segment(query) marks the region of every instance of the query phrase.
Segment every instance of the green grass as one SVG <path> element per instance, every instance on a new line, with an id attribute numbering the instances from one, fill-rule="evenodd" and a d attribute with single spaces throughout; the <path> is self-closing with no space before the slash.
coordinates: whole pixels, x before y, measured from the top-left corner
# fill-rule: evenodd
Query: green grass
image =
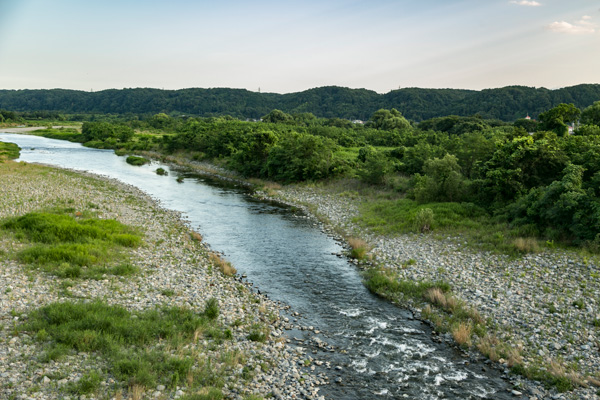
<path id="1" fill-rule="evenodd" d="M 489 222 L 489 218 L 484 210 L 470 203 L 435 203 L 421 204 L 409 199 L 400 199 L 394 200 L 380 199 L 376 201 L 364 202 L 360 208 L 361 214 L 355 221 L 381 234 L 393 234 L 415 232 L 415 220 L 420 210 L 431 209 L 434 215 L 434 221 L 431 229 L 445 229 L 449 228 L 461 230 L 479 229 L 483 225 Z"/>
<path id="2" fill-rule="evenodd" d="M 172 307 L 133 313 L 120 306 L 113 306 L 96 301 L 89 303 L 77 303 L 67 302 L 51 304 L 31 312 L 27 320 L 18 328 L 22 331 L 33 333 L 37 340 L 42 342 L 45 350 L 40 357 L 40 361 L 45 362 L 59 359 L 68 354 L 79 352 L 93 353 L 107 360 L 110 374 L 119 379 L 124 386 L 140 385 L 149 389 L 161 383 L 169 387 L 184 386 L 189 374 L 196 374 L 198 383 L 209 380 L 214 383 L 222 382 L 221 378 L 211 375 L 215 371 L 193 371 L 194 359 L 184 355 L 183 350 L 174 352 L 169 349 L 183 349 L 199 335 L 218 344 L 228 336 L 215 320 L 205 314 L 198 314 L 188 309 Z M 90 372 L 84 379 L 66 389 L 73 393 L 84 394 L 94 392 L 100 381 L 99 375 Z"/>
<path id="3" fill-rule="evenodd" d="M 507 224 L 499 223 L 482 208 L 471 203 L 429 203 L 421 204 L 407 198 L 389 199 L 384 196 L 376 197 L 372 196 L 360 204 L 360 216 L 354 218 L 354 222 L 377 233 L 388 235 L 395 235 L 415 232 L 415 233 L 431 231 L 435 234 L 446 235 L 459 235 L 467 240 L 470 245 L 483 249 L 513 255 L 517 255 L 537 249 L 537 240 L 530 237 L 530 233 L 522 228 L 510 228 Z M 423 223 L 419 220 L 428 208 L 434 214 L 427 229 L 423 229 Z M 536 241 L 524 249 L 522 242 Z"/>
<path id="4" fill-rule="evenodd" d="M 77 129 L 73 128 L 60 128 L 56 129 L 52 128 L 46 129 L 41 129 L 30 133 L 32 134 L 48 138 L 62 140 L 66 140 L 74 142 L 81 142 L 82 138 L 81 133 Z"/>
<path id="5" fill-rule="evenodd" d="M 13 143 L 0 142 L 0 161 L 1 163 L 3 159 L 13 160 L 11 159 L 16 159 L 18 158 L 20 154 L 20 150 L 19 146 Z"/>
<path id="6" fill-rule="evenodd" d="M 433 288 L 438 288 L 445 293 L 450 291 L 451 287 L 448 283 L 440 281 L 438 282 L 417 282 L 409 280 L 399 280 L 396 275 L 390 271 L 373 268 L 369 268 L 363 272 L 364 283 L 369 290 L 378 295 L 391 300 L 400 301 L 405 298 L 410 298 L 419 300 L 423 300 L 426 292 Z"/>
<path id="7" fill-rule="evenodd" d="M 127 163 L 136 166 L 140 166 L 150 162 L 146 158 L 137 156 L 128 156 L 126 160 Z"/>
<path id="8" fill-rule="evenodd" d="M 535 366 L 526 367 L 522 365 L 518 364 L 511 368 L 511 372 L 525 377 L 529 379 L 542 382 L 546 388 L 556 388 L 557 391 L 561 393 L 569 391 L 574 389 L 574 385 L 568 377 L 563 375 L 553 374 L 546 369 Z"/>
<path id="9" fill-rule="evenodd" d="M 93 218 L 77 218 L 70 215 L 40 212 L 7 219 L 0 223 L 0 229 L 12 232 L 16 238 L 31 245 L 20 251 L 17 256 L 20 261 L 41 268 L 48 272 L 63 278 L 99 278 L 105 274 L 124 276 L 130 275 L 137 272 L 137 268 L 129 264 L 121 262 L 125 257 L 122 250 L 139 246 L 142 240 L 141 235 L 134 229 L 114 220 L 105 220 Z"/>

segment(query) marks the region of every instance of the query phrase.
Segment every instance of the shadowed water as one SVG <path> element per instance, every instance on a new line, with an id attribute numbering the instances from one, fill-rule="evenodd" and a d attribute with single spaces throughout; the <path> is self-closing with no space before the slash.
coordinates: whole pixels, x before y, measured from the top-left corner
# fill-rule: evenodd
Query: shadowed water
<path id="1" fill-rule="evenodd" d="M 341 384 L 335 383 L 322 387 L 320 392 L 333 399 L 413 398 L 424 399 L 514 398 L 508 394 L 509 385 L 493 370 L 485 369 L 482 363 L 469 364 L 458 350 L 432 340 L 430 329 L 408 313 L 374 296 L 364 288 L 358 270 L 344 258 L 335 255 L 343 250 L 340 244 L 326 234 L 311 220 L 287 207 L 254 199 L 246 189 L 205 177 L 170 170 L 168 166 L 155 163 L 139 167 L 131 166 L 111 151 L 85 148 L 78 144 L 31 136 L 0 133 L 0 141 L 17 143 L 22 149 L 20 160 L 47 164 L 87 171 L 117 179 L 140 188 L 161 202 L 162 206 L 182 212 L 194 229 L 200 232 L 212 249 L 223 252 L 226 258 L 257 287 L 271 298 L 291 305 L 293 311 L 300 313 L 299 323 L 320 330 L 319 339 L 335 347 L 335 352 L 319 351 L 311 355 L 315 358 L 329 363 L 332 368 L 325 371 L 332 382 L 341 377 Z M 169 171 L 169 176 L 159 176 L 154 172 L 159 166 Z M 304 340 L 309 338 L 303 330 L 290 334 Z M 178 176 L 185 178 L 181 184 L 175 180 Z"/>

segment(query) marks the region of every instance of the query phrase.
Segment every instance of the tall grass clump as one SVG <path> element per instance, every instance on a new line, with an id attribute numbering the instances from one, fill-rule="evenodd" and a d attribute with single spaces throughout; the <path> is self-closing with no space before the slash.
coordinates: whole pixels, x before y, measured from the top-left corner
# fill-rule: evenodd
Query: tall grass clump
<path id="1" fill-rule="evenodd" d="M 433 227 L 435 221 L 433 209 L 429 208 L 421 208 L 417 213 L 414 218 L 414 226 L 415 230 L 422 233 L 426 233 L 430 231 Z"/>
<path id="2" fill-rule="evenodd" d="M 355 259 L 360 260 L 364 259 L 369 249 L 368 244 L 364 240 L 357 238 L 349 238 L 348 243 L 350 247 L 350 257 Z"/>
<path id="3" fill-rule="evenodd" d="M 95 277 L 106 273 L 117 275 L 129 275 L 138 269 L 128 264 L 110 265 L 124 258 L 123 250 L 127 248 L 134 248 L 141 244 L 141 235 L 134 229 L 114 220 L 74 217 L 70 215 L 40 212 L 7 219 L 0 223 L 0 229 L 12 232 L 18 240 L 32 244 L 19 252 L 17 256 L 21 261 L 43 269 L 57 276 L 73 278 L 82 277 Z"/>
<path id="4" fill-rule="evenodd" d="M 524 237 L 519 237 L 513 240 L 513 245 L 516 251 L 520 253 L 536 253 L 540 251 L 540 248 L 537 239 L 530 237 L 522 238 Z"/>
<path id="5" fill-rule="evenodd" d="M 66 354 L 78 352 L 94 353 L 107 361 L 110 374 L 118 378 L 124 386 L 132 388 L 137 386 L 149 389 L 161 384 L 172 388 L 185 385 L 186 377 L 193 373 L 194 358 L 179 351 L 173 353 L 172 348 L 183 348 L 200 336 L 218 343 L 228 336 L 209 313 L 197 314 L 186 308 L 168 307 L 133 313 L 120 306 L 113 306 L 98 301 L 90 303 L 53 303 L 31 312 L 26 322 L 19 326 L 19 330 L 30 332 L 43 343 L 45 349 L 39 361 L 46 361 L 58 359 Z M 97 387 L 98 377 L 90 375 L 69 389 L 72 393 L 83 394 L 90 393 Z"/>
<path id="6" fill-rule="evenodd" d="M 209 258 L 212 264 L 216 266 L 224 275 L 231 276 L 236 275 L 237 271 L 230 262 L 227 261 L 216 253 L 212 252 L 209 254 Z"/>

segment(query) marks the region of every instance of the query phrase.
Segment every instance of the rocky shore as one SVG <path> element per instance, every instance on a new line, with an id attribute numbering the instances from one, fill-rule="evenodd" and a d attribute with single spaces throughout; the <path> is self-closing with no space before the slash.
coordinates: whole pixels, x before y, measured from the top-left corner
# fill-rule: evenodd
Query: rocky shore
<path id="1" fill-rule="evenodd" d="M 341 230 L 345 235 L 363 238 L 373 248 L 370 252 L 377 262 L 397 270 L 402 278 L 415 281 L 445 281 L 451 284 L 454 293 L 478 310 L 494 327 L 499 339 L 513 347 L 521 349 L 524 366 L 536 366 L 543 369 L 562 368 L 581 377 L 583 385 L 571 392 L 559 394 L 553 389 L 547 390 L 539 383 L 517 377 L 513 378 L 527 399 L 598 399 L 600 393 L 597 386 L 600 382 L 600 270 L 596 257 L 588 259 L 577 253 L 558 249 L 548 249 L 536 254 L 529 254 L 517 259 L 487 252 L 475 251 L 459 238 L 449 237 L 441 240 L 432 235 L 408 234 L 393 237 L 375 234 L 358 226 L 352 219 L 359 213 L 356 201 L 319 187 L 301 187 L 287 186 L 277 190 L 275 196 L 288 204 L 301 205 L 327 223 L 330 229 Z M 417 314 L 421 311 L 417 306 L 412 308 Z"/>
<path id="2" fill-rule="evenodd" d="M 222 391 L 225 398 L 235 399 L 276 398 L 319 399 L 318 386 L 326 383 L 327 378 L 311 369 L 306 350 L 286 343 L 282 333 L 293 326 L 281 313 L 286 307 L 252 292 L 247 285 L 232 277 L 223 276 L 211 263 L 207 247 L 193 237 L 178 213 L 163 209 L 152 199 L 137 189 L 105 178 L 24 163 L 6 163 L 1 166 L 0 205 L 0 219 L 52 207 L 70 207 L 78 211 L 91 211 L 101 218 L 110 218 L 141 229 L 146 243 L 132 252 L 130 262 L 139 268 L 139 273 L 129 277 L 107 276 L 99 280 L 72 279 L 68 281 L 25 267 L 14 260 L 14 252 L 23 245 L 5 232 L 0 237 L 0 399 L 109 399 L 132 398 L 126 386 L 117 384 L 111 374 L 104 374 L 97 393 L 79 396 L 69 394 L 64 388 L 77 381 L 89 370 L 106 370 L 105 361 L 96 355 L 80 352 L 56 361 L 40 362 L 41 344 L 28 334 L 17 329 L 33 310 L 51 302 L 102 300 L 110 304 L 118 304 L 130 310 L 145 310 L 164 305 L 184 307 L 201 312 L 208 298 L 217 298 L 220 312 L 218 322 L 232 330 L 233 338 L 215 347 L 201 337 L 191 345 L 200 358 L 218 360 L 221 354 L 238 354 L 240 361 L 228 370 Z M 137 398 L 158 399 L 184 398 L 195 394 L 183 385 L 169 388 L 159 384 L 156 388 L 148 388 Z M 248 340 L 248 331 L 255 323 L 268 328 L 269 336 L 265 342 Z M 219 368 L 219 361 L 215 361 L 214 368 Z"/>

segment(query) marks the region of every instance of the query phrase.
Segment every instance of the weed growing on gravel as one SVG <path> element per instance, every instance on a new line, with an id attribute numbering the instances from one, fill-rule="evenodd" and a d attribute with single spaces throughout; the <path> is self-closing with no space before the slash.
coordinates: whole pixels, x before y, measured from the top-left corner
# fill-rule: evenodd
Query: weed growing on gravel
<path id="1" fill-rule="evenodd" d="M 258 323 L 254 323 L 250 328 L 250 331 L 247 337 L 250 341 L 264 342 L 268 339 L 269 333 L 268 328 Z"/>
<path id="2" fill-rule="evenodd" d="M 100 385 L 101 379 L 102 379 L 99 373 L 95 371 L 91 371 L 81 377 L 79 381 L 71 383 L 66 387 L 67 391 L 73 394 L 81 395 L 85 395 L 96 392 Z"/>
<path id="3" fill-rule="evenodd" d="M 460 346 L 464 346 L 469 347 L 471 346 L 471 336 L 473 328 L 471 324 L 464 322 L 460 322 L 451 329 L 452 335 L 454 339 Z"/>
<path id="4" fill-rule="evenodd" d="M 351 249 L 350 253 L 350 257 L 358 260 L 362 260 L 365 258 L 366 254 L 369 250 L 368 245 L 364 240 L 356 238 L 349 238 L 348 243 Z"/>
<path id="5" fill-rule="evenodd" d="M 147 389 L 162 384 L 169 387 L 182 386 L 187 375 L 198 373 L 192 369 L 194 362 L 192 357 L 185 357 L 183 352 L 174 353 L 168 349 L 181 348 L 201 336 L 219 344 L 228 335 L 206 314 L 199 315 L 189 310 L 175 307 L 151 310 L 134 314 L 119 306 L 113 306 L 97 301 L 90 303 L 53 303 L 32 312 L 26 322 L 19 327 L 21 331 L 31 332 L 43 343 L 46 349 L 39 361 L 55 360 L 65 355 L 74 352 L 96 353 L 108 361 L 110 373 L 131 389 L 135 384 Z M 73 393 L 85 394 L 87 390 L 94 390 L 98 377 L 90 375 L 83 382 L 67 389 Z M 214 382 L 222 380 L 216 375 Z M 217 370 L 211 369 L 213 375 Z"/>
<path id="6" fill-rule="evenodd" d="M 209 258 L 212 264 L 216 266 L 224 275 L 231 276 L 236 275 L 237 271 L 233 265 L 229 262 L 225 260 L 220 256 L 216 253 L 209 253 Z"/>
<path id="7" fill-rule="evenodd" d="M 367 288 L 373 292 L 381 296 L 398 302 L 404 298 L 423 299 L 424 294 L 430 289 L 437 288 L 443 293 L 450 291 L 450 285 L 445 282 L 417 282 L 406 280 L 400 280 L 396 273 L 388 269 L 383 269 L 370 268 L 364 272 L 364 278 Z"/>
<path id="8" fill-rule="evenodd" d="M 204 314 L 210 319 L 215 319 L 217 318 L 219 314 L 219 309 L 218 302 L 215 298 L 211 298 L 206 301 L 204 312 Z"/>
<path id="9" fill-rule="evenodd" d="M 84 218 L 82 213 L 75 213 L 75 217 L 65 214 L 66 209 L 53 213 L 43 212 L 26 214 L 20 217 L 6 219 L 0 224 L 0 228 L 12 232 L 16 238 L 24 242 L 29 242 L 33 244 L 19 252 L 17 256 L 21 261 L 41 268 L 48 272 L 63 278 L 88 278 L 99 279 L 106 274 L 125 276 L 136 273 L 138 269 L 130 264 L 124 263 L 111 266 L 107 266 L 123 258 L 122 249 L 136 247 L 141 244 L 141 235 L 135 230 L 114 220 L 104 220 L 93 218 Z"/>

